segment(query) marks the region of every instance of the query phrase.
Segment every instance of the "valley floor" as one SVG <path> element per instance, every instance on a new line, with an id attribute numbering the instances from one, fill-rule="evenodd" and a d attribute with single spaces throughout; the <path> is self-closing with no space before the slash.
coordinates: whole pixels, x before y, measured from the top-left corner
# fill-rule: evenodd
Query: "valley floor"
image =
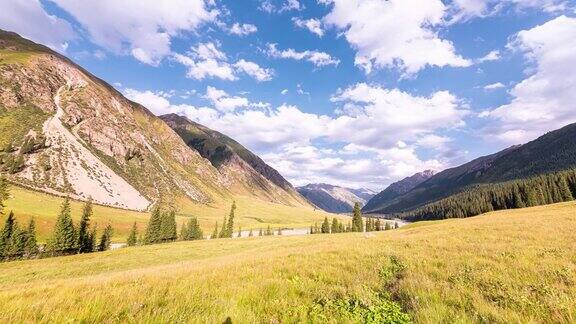
<path id="1" fill-rule="evenodd" d="M 253 229 L 256 234 L 260 228 L 265 230 L 269 225 L 272 229 L 283 228 L 308 228 L 315 223 L 320 224 L 326 215 L 330 218 L 337 217 L 343 221 L 348 222 L 350 218 L 346 216 L 329 214 L 320 210 L 315 210 L 311 207 L 299 206 L 294 207 L 262 201 L 256 198 L 244 196 L 235 197 L 237 205 L 235 222 L 236 226 L 235 231 L 240 227 L 243 231 Z M 27 224 L 30 218 L 34 218 L 37 225 L 38 238 L 44 243 L 50 236 L 64 198 L 16 186 L 10 186 L 10 198 L 5 202 L 7 211 L 14 211 L 16 218 L 20 224 Z M 134 222 L 136 222 L 140 233 L 144 233 L 149 219 L 149 213 L 108 207 L 99 205 L 94 205 L 94 213 L 91 222 L 98 225 L 100 231 L 110 222 L 114 230 L 113 242 L 124 243 Z M 223 219 L 229 214 L 232 201 L 221 201 L 215 202 L 210 205 L 196 204 L 186 199 L 182 199 L 176 202 L 178 228 L 191 217 L 197 217 L 206 237 L 212 232 L 217 221 L 221 227 Z M 71 201 L 72 217 L 76 225 L 80 219 L 83 202 Z M 0 225 L 4 222 L 5 216 L 0 215 Z"/>
<path id="2" fill-rule="evenodd" d="M 491 213 L 473 218 L 417 223 L 387 232 L 332 234 L 283 237 L 258 237 L 236 240 L 226 239 L 175 243 L 122 249 L 98 253 L 0 264 L 0 322 L 134 321 L 165 322 L 191 321 L 200 322 L 222 322 L 229 317 L 234 323 L 253 322 L 334 321 L 339 322 L 381 320 L 428 322 L 576 322 L 576 204 L 572 202 L 547 206 Z"/>

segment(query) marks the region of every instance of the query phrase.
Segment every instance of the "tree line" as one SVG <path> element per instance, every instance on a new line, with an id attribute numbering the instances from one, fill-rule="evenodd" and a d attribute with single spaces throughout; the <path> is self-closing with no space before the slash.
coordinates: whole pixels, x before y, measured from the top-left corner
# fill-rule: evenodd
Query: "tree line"
<path id="1" fill-rule="evenodd" d="M 92 214 L 92 202 L 88 201 L 84 205 L 79 223 L 76 227 L 72 220 L 70 200 L 67 196 L 61 206 L 52 234 L 45 245 L 39 246 L 36 235 L 36 225 L 33 217 L 26 226 L 22 227 L 17 221 L 14 213 L 10 211 L 4 223 L 0 237 L 0 261 L 53 256 L 109 250 L 113 230 L 110 224 L 105 227 L 98 240 L 97 233 L 97 227 L 89 225 Z M 0 178 L 0 213 L 4 213 L 5 207 L 4 203 L 9 194 L 8 183 L 5 178 Z"/>
<path id="2" fill-rule="evenodd" d="M 469 217 L 492 211 L 536 206 L 569 201 L 573 200 L 576 196 L 576 169 L 546 174 L 526 179 L 509 181 L 495 184 L 482 184 L 474 186 L 454 195 L 398 215 L 400 217 L 415 221 L 422 220 Z"/>
<path id="3" fill-rule="evenodd" d="M 316 223 L 310 227 L 309 234 L 316 234 L 341 233 L 348 232 L 368 232 L 390 230 L 394 227 L 395 229 L 399 227 L 398 222 L 394 222 L 393 226 L 391 222 L 381 220 L 381 218 L 367 217 L 364 221 L 362 215 L 361 208 L 359 203 L 355 203 L 354 207 L 352 220 L 346 225 L 336 218 L 333 218 L 331 223 L 326 215 L 325 219 L 320 226 Z"/>

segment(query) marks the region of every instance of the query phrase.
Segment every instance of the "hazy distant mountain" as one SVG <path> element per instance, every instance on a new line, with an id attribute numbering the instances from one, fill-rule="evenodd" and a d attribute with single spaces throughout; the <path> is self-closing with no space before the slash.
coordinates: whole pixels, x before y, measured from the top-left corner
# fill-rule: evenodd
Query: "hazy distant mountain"
<path id="1" fill-rule="evenodd" d="M 369 200 L 364 207 L 362 211 L 368 212 L 380 210 L 387 206 L 392 201 L 396 198 L 408 192 L 418 185 L 432 177 L 434 175 L 434 171 L 430 170 L 426 170 L 405 178 L 392 184 Z"/>
<path id="2" fill-rule="evenodd" d="M 352 211 L 354 204 L 358 202 L 363 205 L 372 197 L 374 196 L 375 192 L 369 189 L 354 189 L 325 184 L 310 184 L 308 185 L 297 188 L 298 192 L 319 208 L 329 212 L 340 213 L 344 213 Z"/>

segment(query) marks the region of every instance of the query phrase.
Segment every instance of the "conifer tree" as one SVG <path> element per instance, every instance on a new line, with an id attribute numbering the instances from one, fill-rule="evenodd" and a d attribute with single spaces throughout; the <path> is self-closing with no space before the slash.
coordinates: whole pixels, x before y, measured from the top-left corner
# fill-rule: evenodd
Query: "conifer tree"
<path id="1" fill-rule="evenodd" d="M 261 236 L 259 237 L 263 236 L 263 229 L 261 228 L 260 227 L 258 236 Z"/>
<path id="2" fill-rule="evenodd" d="M 387 230 L 391 230 L 391 227 L 390 222 L 386 221 L 385 224 L 385 228 L 383 229 Z"/>
<path id="3" fill-rule="evenodd" d="M 227 236 L 227 232 L 228 226 L 227 228 L 228 221 L 226 215 L 223 220 L 223 224 L 220 231 L 218 235 L 219 238 L 226 238 Z"/>
<path id="4" fill-rule="evenodd" d="M 0 259 L 2 259 L 5 255 L 7 251 L 8 247 L 10 243 L 10 239 L 14 231 L 14 228 L 16 224 L 14 213 L 11 211 L 8 216 L 6 220 L 2 231 L 0 234 Z"/>
<path id="5" fill-rule="evenodd" d="M 4 204 L 7 199 L 8 199 L 9 195 L 9 187 L 8 182 L 5 177 L 1 176 L 0 177 L 0 214 L 3 214 L 5 205 Z"/>
<path id="6" fill-rule="evenodd" d="M 330 224 L 326 215 L 325 218 L 321 226 L 321 233 L 325 234 L 326 233 L 330 233 Z"/>
<path id="7" fill-rule="evenodd" d="M 339 227 L 338 219 L 337 218 L 333 218 L 331 228 L 331 233 L 336 233 L 340 232 Z"/>
<path id="8" fill-rule="evenodd" d="M 355 232 L 362 232 L 364 228 L 362 218 L 360 203 L 356 202 L 354 206 L 353 212 L 352 225 L 352 231 Z"/>
<path id="9" fill-rule="evenodd" d="M 7 248 L 4 256 L 10 259 L 14 259 L 19 258 L 24 255 L 26 240 L 26 232 L 20 228 L 16 222 L 14 224 L 13 231 L 8 241 Z"/>
<path id="10" fill-rule="evenodd" d="M 379 217 L 376 221 L 375 228 L 376 231 L 381 231 L 382 229 L 382 225 L 381 220 Z"/>
<path id="11" fill-rule="evenodd" d="M 253 231 L 251 228 L 248 235 L 248 237 L 253 237 Z"/>
<path id="12" fill-rule="evenodd" d="M 111 244 L 111 238 L 113 233 L 113 229 L 109 223 L 105 228 L 101 236 L 100 242 L 98 248 L 99 251 L 105 251 L 109 249 Z"/>
<path id="13" fill-rule="evenodd" d="M 280 226 L 277 231 L 277 235 L 281 236 L 282 234 L 282 229 Z"/>
<path id="14" fill-rule="evenodd" d="M 234 222 L 236 206 L 235 200 L 231 207 L 230 213 L 228 218 L 227 231 L 227 237 L 229 237 L 231 238 L 233 233 L 234 227 Z"/>
<path id="15" fill-rule="evenodd" d="M 203 232 L 198 221 L 196 217 L 193 217 L 190 221 L 188 232 L 189 232 L 190 238 L 192 240 L 199 240 L 203 239 Z"/>
<path id="16" fill-rule="evenodd" d="M 394 228 L 397 229 L 399 228 L 399 223 L 397 222 L 394 223 Z"/>
<path id="17" fill-rule="evenodd" d="M 163 213 L 161 219 L 161 242 L 169 242 L 177 240 L 177 226 L 175 218 L 175 211 L 171 209 L 171 211 Z"/>
<path id="18" fill-rule="evenodd" d="M 159 243 L 161 240 L 162 219 L 161 210 L 157 207 L 152 211 L 146 231 L 144 239 L 144 244 L 152 244 Z"/>
<path id="19" fill-rule="evenodd" d="M 35 222 L 34 218 L 31 218 L 28 227 L 26 231 L 26 238 L 24 250 L 25 257 L 29 257 L 38 253 L 38 248 L 36 235 Z"/>
<path id="20" fill-rule="evenodd" d="M 268 236 L 274 235 L 273 234 L 273 233 L 269 224 L 268 227 L 267 227 L 265 235 Z"/>
<path id="21" fill-rule="evenodd" d="M 210 239 L 214 239 L 218 238 L 218 221 L 217 223 L 216 221 L 214 230 L 213 232 L 210 238 Z"/>
<path id="22" fill-rule="evenodd" d="M 180 235 L 179 239 L 184 241 L 192 239 L 191 238 L 191 233 L 189 233 L 189 226 L 191 219 L 189 219 L 187 223 L 182 224 L 181 228 Z"/>
<path id="23" fill-rule="evenodd" d="M 96 248 L 97 231 L 97 227 L 95 223 L 92 227 L 92 228 L 89 235 L 89 244 L 90 244 L 88 252 L 94 252 Z"/>
<path id="24" fill-rule="evenodd" d="M 52 239 L 51 244 L 52 249 L 56 252 L 61 253 L 69 253 L 75 250 L 77 241 L 76 236 L 75 230 L 71 216 L 71 212 L 70 201 L 68 197 L 66 197 L 62 205 L 61 210 L 56 222 Z"/>
<path id="25" fill-rule="evenodd" d="M 129 233 L 127 240 L 127 246 L 135 246 L 137 243 L 137 234 L 138 236 L 137 229 L 137 225 L 135 221 Z"/>
<path id="26" fill-rule="evenodd" d="M 238 233 L 237 237 L 240 238 L 242 237 L 241 227 L 238 228 Z"/>
<path id="27" fill-rule="evenodd" d="M 80 222 L 78 228 L 78 242 L 77 240 L 78 252 L 81 253 L 92 252 L 92 249 L 89 234 L 89 225 L 90 219 L 92 215 L 92 202 L 90 198 L 84 205 L 82 214 Z"/>

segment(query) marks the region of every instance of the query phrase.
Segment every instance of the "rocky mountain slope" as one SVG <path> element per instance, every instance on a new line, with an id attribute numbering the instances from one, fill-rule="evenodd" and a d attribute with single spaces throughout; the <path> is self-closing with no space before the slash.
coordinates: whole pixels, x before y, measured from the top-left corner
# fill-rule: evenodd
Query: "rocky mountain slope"
<path id="1" fill-rule="evenodd" d="M 370 212 L 393 213 L 408 211 L 463 191 L 474 185 L 499 183 L 511 180 L 525 179 L 534 176 L 576 168 L 576 124 L 572 124 L 548 133 L 528 143 L 511 147 L 497 153 L 479 158 L 460 166 L 442 171 L 403 195 L 398 197 L 381 207 L 372 208 Z"/>
<path id="2" fill-rule="evenodd" d="M 329 212 L 340 213 L 344 213 L 352 211 L 354 204 L 358 202 L 363 205 L 376 193 L 369 189 L 352 189 L 326 184 L 308 184 L 310 185 L 302 186 L 297 188 L 298 192 L 308 199 L 312 203 L 319 208 Z"/>
<path id="3" fill-rule="evenodd" d="M 431 170 L 426 170 L 405 178 L 390 185 L 385 189 L 370 199 L 363 208 L 363 212 L 368 212 L 380 210 L 387 206 L 392 201 L 396 198 L 408 192 L 418 185 L 432 177 L 435 172 Z"/>
<path id="4" fill-rule="evenodd" d="M 237 169 L 222 172 L 197 151 L 187 146 L 179 135 L 164 122 L 142 106 L 128 100 L 110 86 L 92 75 L 63 56 L 45 47 L 24 39 L 13 33 L 0 31 L 0 169 L 11 181 L 38 190 L 80 199 L 92 198 L 98 203 L 130 209 L 143 210 L 160 201 L 169 202 L 181 197 L 200 203 L 209 203 L 216 198 L 229 197 L 235 194 L 251 194 L 245 190 L 239 190 L 247 184 L 238 179 L 253 177 L 254 170 Z M 261 199 L 288 204 L 307 204 L 297 194 L 270 181 L 268 185 L 273 189 L 268 195 L 258 194 Z"/>
<path id="5" fill-rule="evenodd" d="M 268 165 L 259 157 L 231 138 L 219 132 L 215 131 L 195 122 L 191 121 L 185 117 L 174 114 L 169 114 L 160 117 L 179 135 L 189 147 L 198 152 L 205 158 L 231 183 L 238 187 L 236 191 L 242 191 L 273 201 L 288 204 L 295 200 L 306 204 L 303 198 L 290 183 L 281 176 L 279 172 Z"/>

